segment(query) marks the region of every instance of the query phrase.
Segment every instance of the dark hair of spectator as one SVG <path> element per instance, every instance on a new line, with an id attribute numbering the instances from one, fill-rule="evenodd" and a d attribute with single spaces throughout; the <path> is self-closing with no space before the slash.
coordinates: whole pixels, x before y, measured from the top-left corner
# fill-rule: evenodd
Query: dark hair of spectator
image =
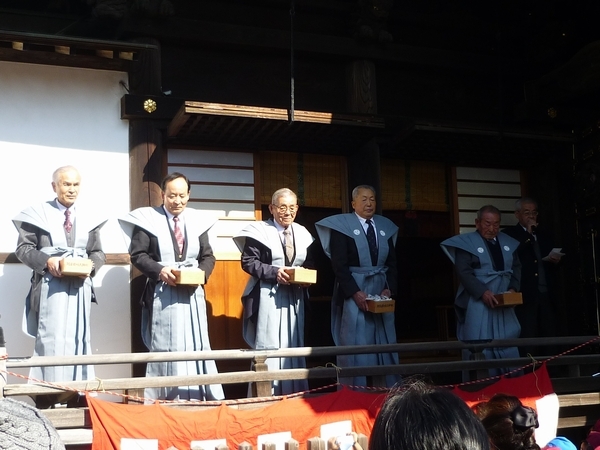
<path id="1" fill-rule="evenodd" d="M 375 422 L 370 439 L 369 450 L 486 450 L 490 449 L 488 437 L 481 423 L 463 400 L 444 388 L 432 386 L 421 381 L 414 381 L 409 384 L 392 390 L 384 402 Z"/>
<path id="2" fill-rule="evenodd" d="M 474 406 L 473 410 L 480 419 L 488 434 L 493 448 L 500 450 L 539 450 L 540 448 L 536 443 L 534 434 L 535 428 L 539 425 L 536 412 L 531 408 L 524 406 L 517 397 L 505 394 L 496 394 L 489 401 L 480 403 Z"/>

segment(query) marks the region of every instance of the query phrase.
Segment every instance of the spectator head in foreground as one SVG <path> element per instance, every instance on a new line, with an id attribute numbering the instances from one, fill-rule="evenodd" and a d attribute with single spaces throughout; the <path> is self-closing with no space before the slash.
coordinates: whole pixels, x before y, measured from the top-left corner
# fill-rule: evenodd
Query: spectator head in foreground
<path id="1" fill-rule="evenodd" d="M 486 450 L 490 449 L 488 437 L 481 423 L 463 400 L 444 388 L 435 387 L 421 381 L 411 381 L 406 385 L 393 389 L 386 399 L 375 421 L 370 440 L 369 450 Z"/>
<path id="2" fill-rule="evenodd" d="M 586 439 L 582 442 L 580 446 L 580 450 L 593 450 L 600 449 L 600 418 L 590 430 L 588 434 Z"/>
<path id="3" fill-rule="evenodd" d="M 535 430 L 539 425 L 536 411 L 532 408 L 523 405 L 518 397 L 505 394 L 496 394 L 488 401 L 479 403 L 473 407 L 474 411 L 481 421 L 489 436 L 492 447 L 499 450 L 541 450 L 536 442 L 534 434 Z"/>
<path id="4" fill-rule="evenodd" d="M 8 398 L 0 399 L 0 449 L 7 449 L 36 450 L 65 450 L 65 447 L 60 438 L 56 430 L 49 420 L 37 409 L 23 402 Z"/>

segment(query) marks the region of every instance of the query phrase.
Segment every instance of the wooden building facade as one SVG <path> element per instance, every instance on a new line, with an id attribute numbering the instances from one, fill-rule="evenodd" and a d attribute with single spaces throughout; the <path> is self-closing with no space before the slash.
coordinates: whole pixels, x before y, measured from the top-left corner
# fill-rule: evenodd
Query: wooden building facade
<path id="1" fill-rule="evenodd" d="M 240 294 L 246 281 L 230 238 L 244 222 L 264 218 L 272 191 L 285 186 L 297 192 L 301 208 L 297 220 L 314 232 L 314 222 L 328 215 L 349 210 L 352 186 L 371 183 L 378 191 L 378 208 L 401 228 L 397 251 L 400 264 L 400 287 L 397 325 L 399 340 L 445 339 L 453 336 L 452 302 L 456 285 L 451 267 L 438 246 L 443 239 L 473 226 L 475 211 L 486 202 L 496 204 L 504 212 L 503 225 L 514 223 L 513 200 L 525 194 L 539 200 L 542 221 L 568 255 L 561 270 L 561 326 L 556 335 L 598 333 L 597 228 L 600 223 L 598 188 L 598 132 L 600 80 L 593 64 L 598 51 L 597 37 L 590 31 L 558 56 L 545 56 L 535 45 L 554 15 L 531 9 L 529 21 L 510 31 L 517 21 L 527 15 L 527 6 L 508 6 L 495 17 L 484 7 L 470 9 L 432 0 L 416 7 L 387 1 L 346 0 L 248 1 L 222 0 L 148 2 L 145 8 L 124 0 L 120 2 L 30 2 L 6 11 L 0 23 L 0 60 L 126 71 L 129 78 L 121 99 L 121 119 L 129 123 L 130 208 L 161 204 L 159 182 L 168 171 L 183 170 L 193 182 L 191 205 L 219 215 L 217 266 L 206 291 L 211 306 L 210 331 L 213 348 L 242 348 Z M 329 345 L 328 301 L 334 278 L 323 254 L 319 261 L 319 283 L 313 288 L 306 345 Z M 142 351 L 137 301 L 144 281 L 133 271 L 131 281 L 132 349 Z M 584 23 L 599 10 L 587 4 L 573 9 L 568 17 Z"/>

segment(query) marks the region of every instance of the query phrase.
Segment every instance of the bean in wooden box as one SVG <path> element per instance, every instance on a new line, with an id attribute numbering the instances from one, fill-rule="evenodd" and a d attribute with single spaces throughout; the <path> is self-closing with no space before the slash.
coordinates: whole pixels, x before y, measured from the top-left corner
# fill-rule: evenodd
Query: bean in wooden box
<path id="1" fill-rule="evenodd" d="M 300 267 L 296 267 L 292 268 L 286 268 L 284 269 L 287 274 L 291 276 L 289 282 L 293 284 L 312 284 L 316 283 L 317 279 L 317 271 L 312 269 L 308 269 Z"/>
<path id="2" fill-rule="evenodd" d="M 90 274 L 93 268 L 93 262 L 91 259 L 83 258 L 66 257 L 60 260 L 59 265 L 62 274 L 66 276 L 86 276 Z"/>
<path id="3" fill-rule="evenodd" d="M 391 299 L 381 300 L 372 300 L 366 299 L 368 311 L 375 313 L 381 313 L 394 312 L 395 308 L 395 300 Z"/>
<path id="4" fill-rule="evenodd" d="M 172 272 L 176 278 L 175 283 L 182 285 L 201 285 L 205 284 L 205 273 L 203 270 L 196 268 L 181 268 L 179 269 L 173 269 Z"/>
<path id="5" fill-rule="evenodd" d="M 495 297 L 498 302 L 498 306 L 511 306 L 520 305 L 523 304 L 522 293 L 518 292 L 504 292 L 506 293 L 494 294 Z"/>

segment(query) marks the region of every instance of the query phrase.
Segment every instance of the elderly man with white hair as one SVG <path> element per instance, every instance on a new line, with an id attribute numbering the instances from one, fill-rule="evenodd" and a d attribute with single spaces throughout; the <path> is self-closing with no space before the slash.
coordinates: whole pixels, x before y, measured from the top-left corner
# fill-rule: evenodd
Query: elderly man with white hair
<path id="1" fill-rule="evenodd" d="M 19 233 L 18 243 L 15 253 L 18 259 L 33 270 L 31 288 L 26 300 L 27 333 L 35 337 L 34 356 L 66 356 L 91 354 L 90 331 L 90 315 L 91 303 L 95 301 L 92 278 L 105 262 L 105 255 L 102 250 L 99 231 L 106 221 L 99 220 L 93 210 L 77 203 L 81 184 L 81 176 L 75 167 L 65 166 L 57 169 L 53 174 L 52 187 L 56 195 L 56 199 L 26 208 L 14 218 L 13 222 Z M 93 366 L 78 365 L 57 367 L 32 367 L 30 377 L 52 382 L 95 379 Z M 64 257 L 89 259 L 93 262 L 89 273 L 80 275 L 66 275 L 60 265 Z"/>
<path id="2" fill-rule="evenodd" d="M 281 188 L 273 194 L 269 210 L 272 215 L 270 219 L 249 224 L 234 239 L 242 254 L 241 262 L 243 270 L 252 275 L 242 296 L 244 310 L 243 319 L 243 333 L 245 341 L 254 349 L 273 349 L 304 346 L 304 309 L 308 294 L 306 286 L 290 283 L 290 276 L 284 268 L 297 267 L 313 268 L 311 244 L 315 241 L 306 228 L 294 222 L 299 208 L 296 194 L 288 188 Z M 280 395 L 302 391 L 308 388 L 307 380 L 275 380 L 273 384 L 273 394 Z M 266 362 L 270 370 L 306 368 L 305 358 L 268 358 Z"/>

